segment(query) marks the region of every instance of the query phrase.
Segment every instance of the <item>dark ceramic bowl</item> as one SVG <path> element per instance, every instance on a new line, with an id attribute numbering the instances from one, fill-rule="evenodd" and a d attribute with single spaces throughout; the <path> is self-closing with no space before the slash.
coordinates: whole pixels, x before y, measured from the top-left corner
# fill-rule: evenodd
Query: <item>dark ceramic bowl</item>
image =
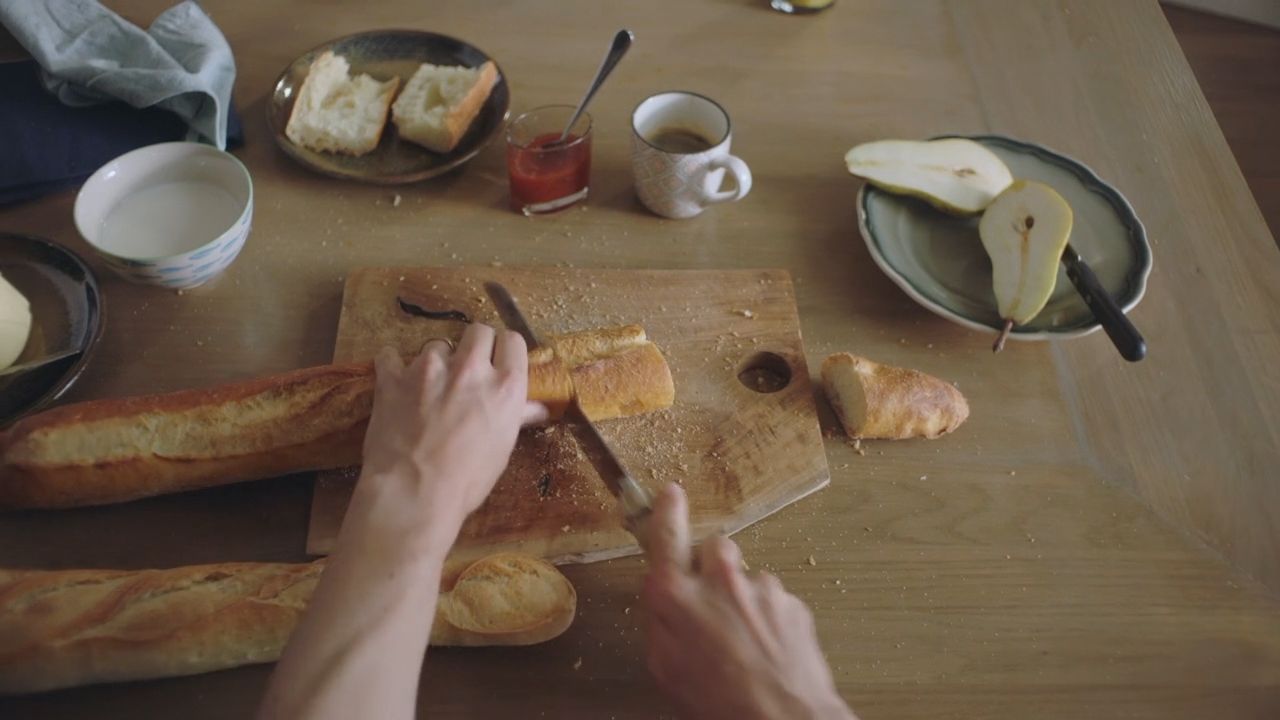
<path id="1" fill-rule="evenodd" d="M 0 274 L 28 299 L 33 317 L 31 333 L 17 363 L 29 362 L 66 349 L 78 349 L 79 354 L 33 369 L 0 378 L 0 427 L 7 426 L 23 415 L 36 410 L 57 399 L 74 383 L 90 360 L 91 353 L 101 336 L 104 324 L 103 305 L 97 279 L 89 267 L 74 253 L 47 240 L 21 235 L 0 233 Z"/>

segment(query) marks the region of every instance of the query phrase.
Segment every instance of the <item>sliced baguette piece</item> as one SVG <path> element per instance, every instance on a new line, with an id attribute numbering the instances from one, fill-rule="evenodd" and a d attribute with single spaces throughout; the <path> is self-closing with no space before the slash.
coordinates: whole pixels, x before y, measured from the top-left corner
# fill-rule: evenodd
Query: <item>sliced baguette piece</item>
<path id="1" fill-rule="evenodd" d="M 857 439 L 884 439 L 935 438 L 957 429 L 969 415 L 968 403 L 962 394 L 950 383 L 916 370 L 883 365 L 849 353 L 837 353 L 825 358 L 821 372 L 824 390 L 848 436 Z"/>
<path id="2" fill-rule="evenodd" d="M 313 62 L 292 109 L 285 134 L 293 143 L 318 151 L 361 156 L 374 150 L 379 143 L 391 104 L 401 80 L 397 76 L 381 83 L 367 74 L 349 75 L 350 67 L 346 59 L 327 50 Z"/>
<path id="3" fill-rule="evenodd" d="M 314 367 L 210 388 L 139 397 L 97 400 L 56 408 L 21 420 L 0 436 L 0 508 L 56 508 L 109 503 L 312 470 L 360 465 L 362 445 L 373 400 L 374 372 L 370 363 Z M 528 398 L 546 404 L 553 420 L 560 417 L 575 394 L 588 418 L 602 420 L 664 409 L 674 402 L 674 384 L 665 359 L 640 326 L 623 326 L 547 337 L 547 345 L 530 353 Z M 567 350 L 563 358 L 556 350 L 563 345 Z"/>
<path id="4" fill-rule="evenodd" d="M 277 660 L 306 607 L 324 568 L 324 560 L 308 563 L 225 563 L 158 570 L 0 570 L 0 695 L 32 693 L 82 685 L 188 675 Z M 482 558 L 466 569 L 450 591 L 442 592 L 430 639 L 431 645 L 528 645 L 555 638 L 571 625 L 576 609 L 576 592 L 565 576 L 545 561 L 526 556 L 502 554 Z"/>
<path id="5" fill-rule="evenodd" d="M 453 150 L 466 132 L 484 104 L 498 79 L 497 67 L 491 60 L 476 68 L 423 64 L 417 69 L 392 107 L 392 118 L 400 136 L 437 153 L 447 153 Z"/>

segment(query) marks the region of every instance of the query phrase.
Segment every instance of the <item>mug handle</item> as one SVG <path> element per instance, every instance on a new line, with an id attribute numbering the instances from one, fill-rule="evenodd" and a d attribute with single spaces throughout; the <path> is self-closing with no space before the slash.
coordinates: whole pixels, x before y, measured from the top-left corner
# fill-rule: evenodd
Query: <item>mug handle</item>
<path id="1" fill-rule="evenodd" d="M 725 169 L 734 176 L 737 187 L 733 190 L 718 190 L 704 192 L 703 198 L 704 204 L 713 204 L 740 200 L 748 194 L 752 186 L 752 175 L 746 163 L 741 159 L 731 155 L 717 156 L 710 159 L 706 167 L 708 173 L 718 169 Z"/>

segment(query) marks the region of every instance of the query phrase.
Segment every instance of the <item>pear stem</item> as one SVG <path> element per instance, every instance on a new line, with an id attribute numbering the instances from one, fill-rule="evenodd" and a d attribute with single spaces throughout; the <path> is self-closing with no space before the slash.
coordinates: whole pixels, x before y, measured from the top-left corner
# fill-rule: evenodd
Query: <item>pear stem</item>
<path id="1" fill-rule="evenodd" d="M 1005 323 L 992 348 L 993 353 L 998 353 L 1002 350 L 1009 335 L 1014 325 L 1014 321 L 1010 319 L 1005 321 Z"/>

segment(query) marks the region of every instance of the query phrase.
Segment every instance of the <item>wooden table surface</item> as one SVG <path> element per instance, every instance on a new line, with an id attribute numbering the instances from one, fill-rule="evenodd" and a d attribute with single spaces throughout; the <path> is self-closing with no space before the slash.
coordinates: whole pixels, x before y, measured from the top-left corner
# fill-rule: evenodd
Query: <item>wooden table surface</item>
<path id="1" fill-rule="evenodd" d="M 343 276 L 356 266 L 488 264 L 642 268 L 786 268 L 794 275 L 810 365 L 832 351 L 849 350 L 953 379 L 971 400 L 973 416 L 957 434 L 935 442 L 869 443 L 865 457 L 837 438 L 827 440 L 832 486 L 738 535 L 751 566 L 769 568 L 812 606 L 842 693 L 865 718 L 1280 718 L 1280 255 L 1155 0 L 1038 1 L 840 0 L 830 12 L 800 19 L 770 12 L 763 0 L 523 3 L 421 2 L 336 3 L 204 1 L 238 57 L 236 100 L 245 117 L 249 144 L 238 153 L 254 175 L 257 205 L 252 236 L 241 258 L 216 284 L 182 295 L 125 284 L 103 272 L 108 330 L 96 358 L 68 398 L 73 400 L 189 387 L 324 362 L 331 354 Z M 1138 366 L 1122 362 L 1101 334 L 1061 344 L 1015 344 L 992 358 L 988 337 L 951 325 L 915 305 L 876 269 L 858 236 L 853 199 L 858 185 L 843 169 L 842 153 L 859 141 L 949 133 L 1006 133 L 1048 145 L 1088 163 L 1127 194 L 1151 233 L 1156 261 L 1148 295 L 1133 315 L 1149 340 L 1152 355 Z M 515 111 L 578 98 L 614 29 L 633 28 L 638 44 L 593 104 L 597 132 L 591 198 L 586 207 L 531 220 L 509 212 L 502 147 L 496 143 L 456 175 L 393 190 L 309 175 L 277 149 L 265 128 L 264 102 L 275 75 L 298 54 L 331 37 L 373 28 L 413 27 L 463 37 L 495 56 L 508 74 Z M 636 593 L 644 564 L 632 559 L 566 569 L 581 595 L 578 621 L 563 638 L 531 649 L 431 652 L 420 705 L 434 716 L 645 718 L 667 715 L 644 670 Z M 224 560 L 302 560 L 310 478 L 299 477 L 106 508 L 0 517 L 0 563 L 29 566 L 153 566 Z M 750 197 L 686 222 L 649 216 L 634 200 L 629 169 L 629 112 L 646 94 L 677 87 L 718 98 L 734 117 L 734 147 L 756 174 Z M 244 717 L 252 710 L 269 673 L 265 666 L 166 681 L 84 689 L 0 703 L 0 717 Z M 85 253 L 71 220 L 72 192 L 0 212 L 0 228 L 49 237 Z M 164 0 L 111 2 L 135 22 L 149 23 Z"/>

